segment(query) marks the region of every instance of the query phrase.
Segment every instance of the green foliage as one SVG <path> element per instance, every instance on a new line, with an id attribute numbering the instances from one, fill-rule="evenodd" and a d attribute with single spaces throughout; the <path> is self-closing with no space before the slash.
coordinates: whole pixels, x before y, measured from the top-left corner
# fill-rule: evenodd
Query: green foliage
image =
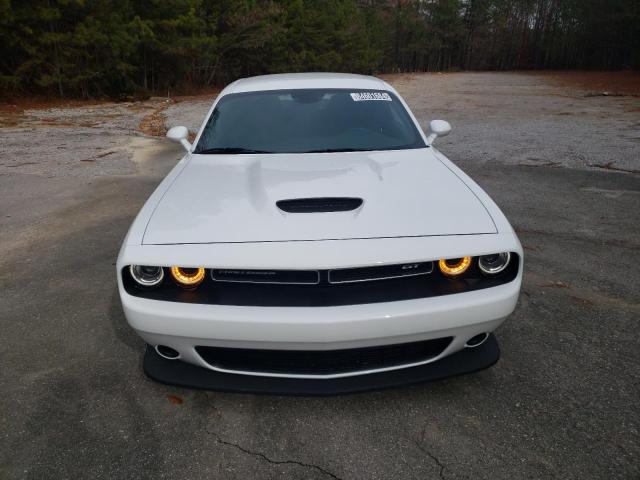
<path id="1" fill-rule="evenodd" d="M 637 68 L 640 63 L 640 3 L 636 0 L 0 0 L 0 95 L 36 92 L 79 97 L 113 96 L 195 89 L 228 82 L 240 76 L 293 71 L 343 71 L 367 73 L 401 71 L 431 71 L 460 69 L 573 68 Z"/>

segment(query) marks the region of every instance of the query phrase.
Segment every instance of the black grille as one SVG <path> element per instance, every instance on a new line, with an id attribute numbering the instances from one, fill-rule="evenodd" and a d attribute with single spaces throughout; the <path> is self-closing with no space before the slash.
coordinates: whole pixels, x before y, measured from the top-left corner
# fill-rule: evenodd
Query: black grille
<path id="1" fill-rule="evenodd" d="M 213 280 L 220 282 L 253 283 L 292 284 L 315 284 L 319 283 L 319 272 L 314 270 L 274 270 L 220 269 L 212 269 L 211 274 Z"/>
<path id="2" fill-rule="evenodd" d="M 420 362 L 436 357 L 450 344 L 452 336 L 418 342 L 381 346 L 350 349 L 321 351 L 305 350 L 268 350 L 227 348 L 199 346 L 195 349 L 205 362 L 215 367 L 237 371 L 290 374 L 326 375 L 384 368 Z"/>
<path id="3" fill-rule="evenodd" d="M 519 261 L 517 254 L 512 253 L 512 260 L 505 271 L 494 276 L 484 275 L 474 263 L 462 279 L 446 278 L 432 262 L 331 270 L 252 270 L 214 269 L 208 272 L 203 282 L 197 289 L 185 290 L 172 281 L 169 272 L 165 270 L 165 279 L 159 287 L 151 289 L 140 289 L 131 277 L 128 267 L 122 268 L 122 278 L 125 290 L 131 295 L 157 300 L 204 304 L 247 306 L 279 306 L 302 307 L 352 305 L 419 299 L 466 292 L 498 286 L 514 280 L 517 276 Z M 399 276 L 389 274 L 413 271 L 418 273 Z"/>
<path id="4" fill-rule="evenodd" d="M 324 197 L 320 198 L 305 198 L 285 200 L 281 200 L 276 202 L 277 207 L 282 210 L 289 213 L 309 213 L 332 212 L 339 212 L 355 210 L 362 205 L 363 200 L 359 198 L 339 197 Z"/>
<path id="5" fill-rule="evenodd" d="M 328 275 L 328 281 L 333 284 L 387 279 L 428 274 L 433 271 L 433 262 L 420 262 L 414 263 L 368 267 L 329 270 Z"/>

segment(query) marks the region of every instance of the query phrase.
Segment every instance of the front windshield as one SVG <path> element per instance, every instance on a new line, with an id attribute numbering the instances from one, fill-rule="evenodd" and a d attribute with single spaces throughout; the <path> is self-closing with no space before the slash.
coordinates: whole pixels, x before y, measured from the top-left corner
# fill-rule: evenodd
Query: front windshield
<path id="1" fill-rule="evenodd" d="M 319 89 L 297 89 L 229 94 L 220 99 L 206 124 L 194 153 L 205 154 L 246 153 L 296 153 L 385 150 L 425 148 L 424 143 L 413 122 L 397 97 L 390 92 L 373 90 Z"/>

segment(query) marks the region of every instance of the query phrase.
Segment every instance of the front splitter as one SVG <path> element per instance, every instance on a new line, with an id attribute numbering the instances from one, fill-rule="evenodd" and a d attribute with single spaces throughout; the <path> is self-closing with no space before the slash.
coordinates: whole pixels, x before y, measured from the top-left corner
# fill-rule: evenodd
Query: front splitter
<path id="1" fill-rule="evenodd" d="M 147 346 L 143 364 L 146 375 L 155 381 L 176 386 L 209 390 L 245 393 L 314 396 L 347 394 L 395 387 L 424 382 L 432 381 L 482 370 L 494 365 L 500 357 L 500 349 L 493 334 L 481 345 L 474 348 L 468 348 L 435 362 L 419 366 L 378 373 L 331 379 L 306 379 L 256 376 L 224 373 L 196 366 L 182 361 L 168 360 L 159 356 L 151 346 Z"/>

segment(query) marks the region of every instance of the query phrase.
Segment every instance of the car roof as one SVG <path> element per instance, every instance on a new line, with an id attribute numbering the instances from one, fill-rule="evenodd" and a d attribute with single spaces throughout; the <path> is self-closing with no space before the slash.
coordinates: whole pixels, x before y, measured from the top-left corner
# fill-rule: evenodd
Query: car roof
<path id="1" fill-rule="evenodd" d="M 246 92 L 274 90 L 301 89 L 326 88 L 365 89 L 388 90 L 393 91 L 392 87 L 382 80 L 371 76 L 339 73 L 289 73 L 258 76 L 240 79 L 227 86 L 220 94 L 226 94 Z"/>

